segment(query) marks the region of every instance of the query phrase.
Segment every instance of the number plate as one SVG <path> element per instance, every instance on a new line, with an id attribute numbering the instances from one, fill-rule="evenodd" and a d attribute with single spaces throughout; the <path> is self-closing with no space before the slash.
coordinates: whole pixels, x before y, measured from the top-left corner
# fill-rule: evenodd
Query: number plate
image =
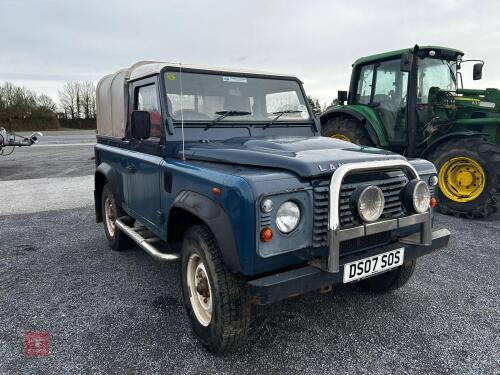
<path id="1" fill-rule="evenodd" d="M 372 276 L 399 266 L 403 264 L 404 258 L 404 248 L 400 248 L 391 251 L 379 254 L 353 262 L 345 264 L 344 269 L 343 282 L 346 283 Z"/>

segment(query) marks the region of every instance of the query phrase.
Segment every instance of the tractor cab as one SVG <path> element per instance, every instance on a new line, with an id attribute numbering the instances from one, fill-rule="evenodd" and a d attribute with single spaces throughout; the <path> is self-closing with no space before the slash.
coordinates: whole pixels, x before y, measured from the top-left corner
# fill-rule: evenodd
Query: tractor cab
<path id="1" fill-rule="evenodd" d="M 349 92 L 339 91 L 338 98 L 340 105 L 332 107 L 321 115 L 322 135 L 350 141 L 354 143 L 379 147 L 400 153 L 408 157 L 422 157 L 433 161 L 438 168 L 445 167 L 440 174 L 441 207 L 444 212 L 449 212 L 460 216 L 479 217 L 487 216 L 498 209 L 500 186 L 500 124 L 500 91 L 496 89 L 476 90 L 464 89 L 461 68 L 464 63 L 473 62 L 473 80 L 481 79 L 484 62 L 480 60 L 463 60 L 463 51 L 435 46 L 417 47 L 362 57 L 354 62 Z"/>
<path id="2" fill-rule="evenodd" d="M 429 111 L 429 99 L 436 98 L 436 89 L 445 92 L 457 92 L 457 73 L 462 60 L 463 52 L 456 50 L 437 47 L 418 47 L 412 50 L 401 50 L 358 59 L 353 65 L 354 69 L 348 104 L 353 105 L 363 105 L 372 108 L 381 126 L 380 137 L 393 148 L 410 156 L 416 156 L 418 149 L 424 147 L 423 141 L 425 137 L 424 127 L 432 115 Z M 409 122 L 408 116 L 413 114 L 417 123 L 414 130 L 408 127 Z M 408 95 L 410 89 L 412 95 Z"/>

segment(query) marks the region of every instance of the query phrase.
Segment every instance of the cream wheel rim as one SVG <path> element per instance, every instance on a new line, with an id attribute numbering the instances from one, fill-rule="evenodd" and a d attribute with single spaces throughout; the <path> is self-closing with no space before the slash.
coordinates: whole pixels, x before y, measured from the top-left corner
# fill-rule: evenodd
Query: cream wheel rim
<path id="1" fill-rule="evenodd" d="M 196 254 L 192 254 L 189 258 L 187 266 L 187 286 L 188 284 L 190 302 L 195 315 L 200 324 L 206 327 L 210 324 L 212 317 L 212 311 L 213 307 L 212 302 L 212 292 L 210 283 L 206 269 L 200 257 Z"/>
<path id="2" fill-rule="evenodd" d="M 111 237 L 114 237 L 115 231 L 115 224 L 116 218 L 114 206 L 111 198 L 107 197 L 105 201 L 105 216 L 107 228 L 109 233 Z"/>

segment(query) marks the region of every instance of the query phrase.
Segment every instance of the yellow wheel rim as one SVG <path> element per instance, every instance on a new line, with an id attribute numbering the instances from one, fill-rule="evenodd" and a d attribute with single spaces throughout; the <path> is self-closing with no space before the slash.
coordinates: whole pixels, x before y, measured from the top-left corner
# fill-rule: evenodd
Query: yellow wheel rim
<path id="1" fill-rule="evenodd" d="M 453 201 L 462 203 L 471 201 L 477 198 L 483 192 L 485 185 L 485 173 L 481 165 L 474 160 L 466 157 L 456 157 L 448 160 L 443 164 L 439 172 L 438 178 L 441 191 L 445 196 Z"/>
<path id="2" fill-rule="evenodd" d="M 349 142 L 352 142 L 349 137 L 348 137 L 345 135 L 338 133 L 333 133 L 335 134 L 331 135 L 331 138 L 334 138 Z"/>

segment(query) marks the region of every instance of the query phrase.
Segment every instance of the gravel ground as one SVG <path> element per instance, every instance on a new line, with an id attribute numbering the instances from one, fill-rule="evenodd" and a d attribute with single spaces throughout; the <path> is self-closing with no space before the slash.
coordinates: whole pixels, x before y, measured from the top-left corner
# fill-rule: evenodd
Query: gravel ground
<path id="1" fill-rule="evenodd" d="M 256 308 L 248 343 L 238 353 L 222 358 L 214 358 L 201 347 L 193 336 L 184 310 L 180 288 L 178 264 L 158 264 L 138 248 L 118 254 L 108 249 L 101 224 L 95 224 L 92 208 L 50 211 L 33 214 L 0 216 L 0 320 L 0 373 L 120 373 L 124 372 L 184 374 L 197 373 L 347 373 L 360 374 L 415 373 L 445 373 L 498 374 L 500 369 L 500 309 L 498 245 L 500 241 L 500 221 L 474 221 L 437 216 L 437 226 L 450 228 L 453 237 L 447 249 L 422 258 L 411 281 L 397 293 L 379 296 L 367 293 L 355 286 L 339 286 L 330 294 L 312 293 L 270 306 Z M 50 357 L 27 358 L 22 354 L 25 331 L 48 331 L 51 336 Z"/>

